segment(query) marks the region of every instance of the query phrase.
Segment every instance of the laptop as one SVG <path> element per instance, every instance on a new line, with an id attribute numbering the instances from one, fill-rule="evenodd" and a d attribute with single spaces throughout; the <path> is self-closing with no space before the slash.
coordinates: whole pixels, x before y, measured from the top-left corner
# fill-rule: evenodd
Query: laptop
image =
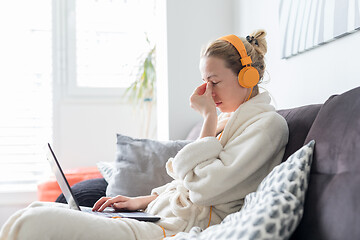
<path id="1" fill-rule="evenodd" d="M 53 150 L 52 149 L 49 143 L 48 144 L 47 158 L 49 162 L 53 172 L 59 185 L 70 208 L 71 209 L 96 215 L 111 218 L 130 218 L 142 221 L 154 222 L 159 221 L 161 217 L 154 215 L 152 215 L 142 211 L 123 211 L 125 212 L 117 211 L 110 207 L 106 208 L 104 211 L 100 212 L 92 211 L 92 208 L 88 207 L 79 206 L 78 202 L 72 191 L 72 190 L 62 170 Z"/>

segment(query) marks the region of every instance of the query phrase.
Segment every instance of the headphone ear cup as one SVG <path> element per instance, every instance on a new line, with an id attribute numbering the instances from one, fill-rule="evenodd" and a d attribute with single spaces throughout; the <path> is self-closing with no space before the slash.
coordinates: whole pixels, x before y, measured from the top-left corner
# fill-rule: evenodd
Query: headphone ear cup
<path id="1" fill-rule="evenodd" d="M 252 88 L 257 85 L 257 84 L 259 80 L 259 74 L 255 67 L 249 66 L 244 66 L 239 73 L 238 78 L 239 83 L 242 87 L 247 88 Z"/>

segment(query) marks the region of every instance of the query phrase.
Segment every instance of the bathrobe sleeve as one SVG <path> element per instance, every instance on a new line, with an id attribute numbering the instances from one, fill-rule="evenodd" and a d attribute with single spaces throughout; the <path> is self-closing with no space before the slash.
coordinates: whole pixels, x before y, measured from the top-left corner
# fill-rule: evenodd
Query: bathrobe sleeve
<path id="1" fill-rule="evenodd" d="M 169 175 L 176 179 L 182 179 L 184 185 L 189 191 L 190 200 L 197 204 L 207 206 L 226 203 L 244 198 L 250 192 L 255 191 L 257 187 L 265 176 L 270 172 L 273 167 L 280 163 L 287 142 L 288 132 L 281 124 L 277 128 L 275 120 L 275 126 L 267 127 L 269 124 L 253 124 L 246 129 L 223 147 L 216 137 L 208 137 L 200 139 L 184 147 L 175 157 L 168 160 L 166 167 Z"/>

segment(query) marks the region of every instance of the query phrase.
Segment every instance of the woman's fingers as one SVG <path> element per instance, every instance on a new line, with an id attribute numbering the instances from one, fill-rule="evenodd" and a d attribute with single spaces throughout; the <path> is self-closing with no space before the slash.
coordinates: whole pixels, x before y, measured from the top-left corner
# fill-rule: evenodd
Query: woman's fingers
<path id="1" fill-rule="evenodd" d="M 216 106 L 214 102 L 212 94 L 213 90 L 213 86 L 212 82 L 208 82 L 201 85 L 197 88 L 196 89 L 193 94 L 190 98 L 190 106 L 204 116 L 208 114 L 208 112 L 211 112 L 216 111 Z"/>
<path id="2" fill-rule="evenodd" d="M 94 205 L 92 209 L 93 211 L 97 211 L 103 204 L 105 202 L 109 199 L 111 198 L 109 197 L 101 197 Z"/>
<path id="3" fill-rule="evenodd" d="M 195 93 L 199 95 L 203 95 L 205 93 L 207 85 L 205 82 L 204 84 L 203 84 L 196 88 L 196 89 Z"/>
<path id="4" fill-rule="evenodd" d="M 208 83 L 203 83 L 203 84 L 196 88 L 195 93 L 198 95 L 204 95 L 206 93 L 211 95 L 212 93 L 212 83 L 210 82 L 206 82 Z"/>
<path id="5" fill-rule="evenodd" d="M 128 200 L 128 198 L 119 195 L 119 196 L 112 198 L 108 197 L 104 197 L 98 200 L 95 204 L 93 208 L 93 211 L 102 211 L 106 208 L 112 206 L 116 203 L 118 203 L 123 202 Z"/>
<path id="6" fill-rule="evenodd" d="M 212 88 L 213 86 L 211 82 L 208 82 L 206 85 L 205 94 L 209 95 L 209 93 L 211 97 L 212 94 Z"/>

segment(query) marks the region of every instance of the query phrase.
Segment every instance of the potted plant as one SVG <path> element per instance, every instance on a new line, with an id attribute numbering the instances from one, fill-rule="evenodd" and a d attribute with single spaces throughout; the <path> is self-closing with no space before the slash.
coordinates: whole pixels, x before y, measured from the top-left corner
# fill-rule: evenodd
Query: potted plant
<path id="1" fill-rule="evenodd" d="M 145 133 L 145 137 L 149 137 L 149 131 L 151 120 L 153 106 L 156 102 L 156 76 L 155 61 L 156 47 L 155 45 L 151 47 L 151 44 L 147 36 L 146 40 L 149 45 L 149 50 L 144 56 L 140 58 L 140 62 L 136 79 L 125 91 L 125 95 L 132 104 L 140 110 L 145 113 L 144 122 Z"/>

